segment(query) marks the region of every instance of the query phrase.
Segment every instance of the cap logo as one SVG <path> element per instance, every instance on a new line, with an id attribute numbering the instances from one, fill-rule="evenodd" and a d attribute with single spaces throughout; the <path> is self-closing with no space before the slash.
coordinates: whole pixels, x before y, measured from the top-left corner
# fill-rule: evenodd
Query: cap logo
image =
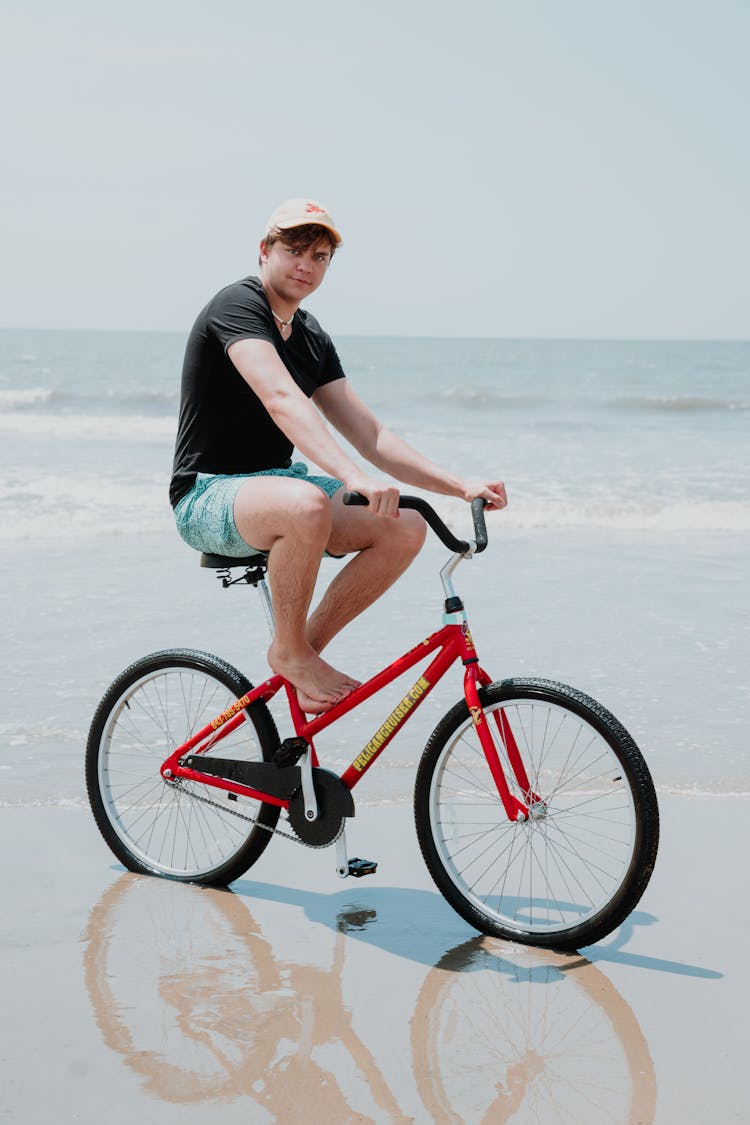
<path id="1" fill-rule="evenodd" d="M 324 208 L 313 202 L 307 202 L 305 209 L 306 213 L 325 214 Z"/>

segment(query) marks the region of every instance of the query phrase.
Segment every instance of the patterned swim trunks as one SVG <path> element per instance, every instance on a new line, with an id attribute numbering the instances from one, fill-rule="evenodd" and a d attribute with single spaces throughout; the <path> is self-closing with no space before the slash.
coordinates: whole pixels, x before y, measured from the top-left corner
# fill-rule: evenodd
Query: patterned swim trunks
<path id="1" fill-rule="evenodd" d="M 303 462 L 295 462 L 290 467 L 246 474 L 223 475 L 199 474 L 193 487 L 178 503 L 174 511 L 178 532 L 188 545 L 201 552 L 237 557 L 241 557 L 257 550 L 240 536 L 234 521 L 234 503 L 237 492 L 248 479 L 263 476 L 288 477 L 304 480 L 320 488 L 330 498 L 344 485 L 341 481 L 331 477 L 311 475 Z"/>

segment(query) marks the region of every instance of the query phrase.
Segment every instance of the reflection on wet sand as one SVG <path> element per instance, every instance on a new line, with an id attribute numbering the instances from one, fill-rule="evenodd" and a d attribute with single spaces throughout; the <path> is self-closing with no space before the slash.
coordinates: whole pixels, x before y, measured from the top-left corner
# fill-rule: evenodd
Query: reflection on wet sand
<path id="1" fill-rule="evenodd" d="M 294 1106 L 315 1106 L 315 1119 L 341 1123 L 352 1117 L 348 1074 L 345 1093 L 335 1066 L 325 1065 L 326 1048 L 343 1044 L 372 1099 L 391 1121 L 407 1120 L 367 1048 L 353 1030 L 351 1010 L 344 1004 L 341 988 L 346 921 L 335 941 L 331 969 L 278 961 L 244 901 L 233 894 L 123 874 L 92 910 L 86 935 L 85 976 L 97 1023 L 106 1044 L 123 1056 L 125 1062 L 144 1078 L 147 1090 L 164 1102 L 231 1101 L 245 1096 L 268 1110 L 272 1120 L 287 1120 Z"/>
<path id="2" fill-rule="evenodd" d="M 274 954 L 272 926 L 261 929 L 244 898 L 229 892 L 180 885 L 126 874 L 121 876 L 94 907 L 89 918 L 84 959 L 86 984 L 102 1039 L 143 1081 L 144 1088 L 157 1100 L 187 1104 L 249 1100 L 274 1120 L 285 1121 L 302 1107 L 315 1107 L 311 1121 L 413 1121 L 402 1105 L 405 1092 L 353 1026 L 352 998 L 345 1003 L 343 973 L 349 937 L 378 926 L 375 910 L 348 908 L 339 913 L 324 968 Z M 478 937 L 449 950 L 423 977 L 411 1022 L 412 1070 L 416 1089 L 430 1119 L 441 1122 L 558 1120 L 632 1122 L 653 1121 L 656 1082 L 648 1049 L 632 1012 L 604 974 L 580 957 L 552 954 Z M 366 1013 L 357 1011 L 357 1026 L 367 1027 Z M 415 981 L 426 970 L 414 964 Z"/>
<path id="3" fill-rule="evenodd" d="M 428 975 L 421 990 L 412 1023 L 414 1073 L 421 1073 L 420 1095 L 435 1122 L 593 1122 L 648 1123 L 654 1120 L 656 1100 L 655 1072 L 647 1044 L 631 1009 L 604 974 L 581 956 L 523 947 L 478 936 L 449 951 Z"/>

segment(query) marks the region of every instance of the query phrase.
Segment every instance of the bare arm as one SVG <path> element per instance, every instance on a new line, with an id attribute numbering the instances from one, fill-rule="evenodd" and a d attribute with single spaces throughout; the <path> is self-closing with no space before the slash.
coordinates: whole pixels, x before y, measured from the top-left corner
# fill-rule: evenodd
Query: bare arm
<path id="1" fill-rule="evenodd" d="M 246 339 L 230 344 L 227 353 L 233 364 L 264 405 L 273 420 L 299 451 L 333 476 L 344 481 L 348 488 L 368 496 L 372 510 L 380 515 L 393 515 L 397 513 L 398 490 L 388 484 L 374 480 L 359 469 L 330 433 L 321 415 L 296 384 L 271 343 L 263 340 Z"/>
<path id="2" fill-rule="evenodd" d="M 489 508 L 503 508 L 507 502 L 502 482 L 460 478 L 435 464 L 383 425 L 358 396 L 347 380 L 339 380 L 319 388 L 312 398 L 334 427 L 371 463 L 403 483 L 441 494 L 460 497 L 469 501 L 481 495 L 488 503 Z"/>

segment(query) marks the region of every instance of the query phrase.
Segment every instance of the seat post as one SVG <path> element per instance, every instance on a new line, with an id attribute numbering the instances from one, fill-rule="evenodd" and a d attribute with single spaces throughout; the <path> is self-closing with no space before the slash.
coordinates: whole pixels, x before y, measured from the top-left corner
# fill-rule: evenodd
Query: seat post
<path id="1" fill-rule="evenodd" d="M 271 636 L 273 638 L 275 634 L 275 622 L 272 603 L 270 594 L 264 574 L 256 584 L 261 596 L 261 600 L 265 614 Z"/>
<path id="2" fill-rule="evenodd" d="M 255 551 L 255 553 L 240 557 L 228 556 L 204 552 L 200 554 L 200 567 L 214 569 L 224 588 L 241 584 L 249 584 L 259 588 L 264 611 L 272 639 L 275 634 L 275 622 L 271 597 L 265 579 L 268 561 L 268 552 Z M 237 578 L 231 578 L 231 568 L 244 567 L 244 574 Z"/>

